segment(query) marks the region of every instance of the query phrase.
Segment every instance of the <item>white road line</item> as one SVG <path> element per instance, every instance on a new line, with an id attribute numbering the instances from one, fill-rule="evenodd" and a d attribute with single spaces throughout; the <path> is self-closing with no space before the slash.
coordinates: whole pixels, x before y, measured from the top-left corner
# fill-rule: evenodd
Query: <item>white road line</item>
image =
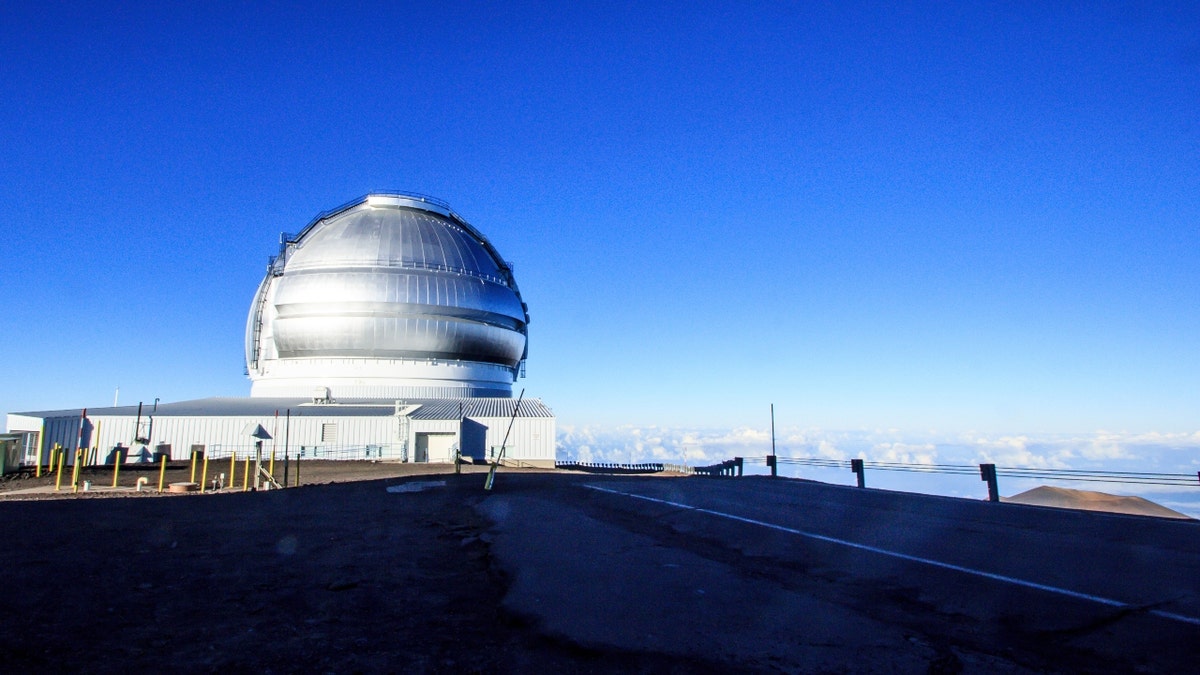
<path id="1" fill-rule="evenodd" d="M 1025 580 L 889 550 L 783 526 L 736 515 L 662 499 L 590 485 L 584 485 L 589 489 L 661 504 L 759 526 L 796 535 L 904 560 L 933 566 L 1023 587 L 1034 589 L 1123 609 L 1135 609 L 1136 605 L 1112 599 Z M 1160 610 L 1149 610 L 1148 613 L 1163 618 L 1200 626 L 1200 619 Z"/>

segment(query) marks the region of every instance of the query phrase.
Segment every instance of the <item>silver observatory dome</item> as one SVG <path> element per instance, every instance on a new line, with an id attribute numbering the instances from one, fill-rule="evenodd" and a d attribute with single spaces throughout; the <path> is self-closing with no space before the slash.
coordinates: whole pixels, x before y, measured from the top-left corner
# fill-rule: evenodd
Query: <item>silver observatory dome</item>
<path id="1" fill-rule="evenodd" d="M 272 261 L 251 305 L 246 332 L 246 364 L 255 397 L 375 398 L 382 399 L 493 396 L 509 397 L 526 355 L 528 313 L 509 266 L 485 237 L 442 202 L 418 195 L 376 193 L 318 216 L 297 235 L 281 237 L 281 251 Z"/>

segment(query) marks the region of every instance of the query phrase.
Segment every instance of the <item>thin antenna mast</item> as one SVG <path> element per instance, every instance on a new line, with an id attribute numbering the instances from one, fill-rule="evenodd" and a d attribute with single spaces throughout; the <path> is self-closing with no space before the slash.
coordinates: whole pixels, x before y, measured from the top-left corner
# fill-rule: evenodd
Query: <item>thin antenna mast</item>
<path id="1" fill-rule="evenodd" d="M 489 471 L 484 487 L 488 492 L 492 489 L 497 468 L 503 459 L 506 449 L 507 440 L 519 411 L 520 404 L 523 399 L 524 389 L 522 389 L 514 408 L 512 416 L 504 437 L 500 451 L 493 463 Z"/>
<path id="2" fill-rule="evenodd" d="M 771 476 L 777 476 L 777 463 L 775 437 L 774 403 L 770 404 L 771 420 L 771 456 L 767 459 L 771 470 Z"/>

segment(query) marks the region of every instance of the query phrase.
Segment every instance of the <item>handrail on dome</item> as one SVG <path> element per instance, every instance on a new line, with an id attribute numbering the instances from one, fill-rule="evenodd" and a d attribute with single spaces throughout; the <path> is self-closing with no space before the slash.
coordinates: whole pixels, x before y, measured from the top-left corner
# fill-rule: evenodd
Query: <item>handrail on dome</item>
<path id="1" fill-rule="evenodd" d="M 302 233 L 317 222 L 360 204 L 372 196 L 386 196 L 406 198 L 436 206 L 453 213 L 449 203 L 433 196 L 413 192 L 390 190 L 382 190 L 367 193 L 329 210 L 319 212 L 302 231 Z M 455 213 L 456 218 L 462 219 Z"/>
<path id="2" fill-rule="evenodd" d="M 270 274 L 276 276 L 282 274 L 288 258 L 288 245 L 297 242 L 319 223 L 342 212 L 366 202 L 372 196 L 382 196 L 399 197 L 430 204 L 444 210 L 472 230 L 474 229 L 460 216 L 452 210 L 448 202 L 432 196 L 414 192 L 391 190 L 382 190 L 367 193 L 331 209 L 318 212 L 298 233 L 280 233 L 280 253 L 268 257 L 267 269 Z M 472 233 L 481 236 L 477 231 Z"/>
<path id="3" fill-rule="evenodd" d="M 368 193 L 332 209 L 320 212 L 303 228 L 295 235 L 284 234 L 281 238 L 280 253 L 268 259 L 268 274 L 275 276 L 281 275 L 289 257 L 289 245 L 297 242 L 304 238 L 311 229 L 321 222 L 366 202 L 373 196 L 398 197 L 429 204 L 444 212 L 449 218 L 461 226 L 480 243 L 496 262 L 504 278 L 500 281 L 514 291 L 521 300 L 521 296 L 510 261 L 504 259 L 486 236 L 450 207 L 449 203 L 436 197 L 413 192 L 390 190 L 382 190 Z M 528 310 L 522 299 L 526 323 L 529 322 Z"/>

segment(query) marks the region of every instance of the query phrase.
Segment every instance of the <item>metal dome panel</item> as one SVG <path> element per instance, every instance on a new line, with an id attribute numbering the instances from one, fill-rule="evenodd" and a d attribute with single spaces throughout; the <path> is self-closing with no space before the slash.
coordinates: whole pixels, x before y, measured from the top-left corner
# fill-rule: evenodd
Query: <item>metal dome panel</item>
<path id="1" fill-rule="evenodd" d="M 277 395 L 284 389 L 304 395 L 315 387 L 339 386 L 358 395 L 417 390 L 432 383 L 441 392 L 458 387 L 464 392 L 485 391 L 494 396 L 498 385 L 494 367 L 507 369 L 507 393 L 525 355 L 528 314 L 510 269 L 483 235 L 443 205 L 407 195 L 371 195 L 316 219 L 296 237 L 286 241 L 254 298 L 247 326 L 247 369 L 256 390 Z M 456 364 L 454 368 L 438 368 L 439 364 Z M 333 366 L 345 363 L 344 374 Z"/>
<path id="2" fill-rule="evenodd" d="M 503 281 L 502 263 L 494 258 L 467 231 L 441 215 L 407 208 L 373 207 L 364 205 L 322 222 L 299 241 L 287 261 L 287 269 L 291 271 L 368 266 L 449 271 Z"/>

